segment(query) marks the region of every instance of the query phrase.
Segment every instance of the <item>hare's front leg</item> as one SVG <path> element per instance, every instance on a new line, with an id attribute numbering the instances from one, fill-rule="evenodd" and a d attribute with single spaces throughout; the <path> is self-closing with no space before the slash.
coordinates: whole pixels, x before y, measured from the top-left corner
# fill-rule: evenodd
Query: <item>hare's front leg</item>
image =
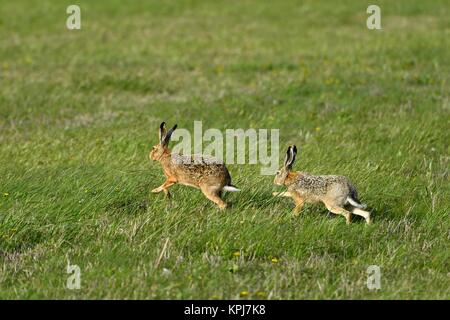
<path id="1" fill-rule="evenodd" d="M 295 193 L 291 193 L 291 195 L 296 205 L 294 209 L 293 210 L 293 214 L 296 218 L 298 216 L 305 202 L 305 200 L 301 197 Z"/>
<path id="2" fill-rule="evenodd" d="M 291 193 L 288 191 L 284 191 L 286 192 L 275 192 L 271 193 L 274 195 L 272 196 L 285 197 L 292 197 Z"/>
<path id="3" fill-rule="evenodd" d="M 159 193 L 162 191 L 165 193 L 166 197 L 170 197 L 170 194 L 168 190 L 169 187 L 177 183 L 177 181 L 170 180 L 166 180 L 160 187 L 156 188 L 151 191 L 153 193 Z"/>

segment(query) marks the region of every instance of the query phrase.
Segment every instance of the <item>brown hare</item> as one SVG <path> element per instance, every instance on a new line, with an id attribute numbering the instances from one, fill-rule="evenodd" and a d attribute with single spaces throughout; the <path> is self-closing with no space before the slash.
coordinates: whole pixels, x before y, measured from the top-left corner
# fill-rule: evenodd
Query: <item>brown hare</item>
<path id="1" fill-rule="evenodd" d="M 364 210 L 366 206 L 360 203 L 356 189 L 346 176 L 326 175 L 317 176 L 311 175 L 305 172 L 291 172 L 292 168 L 297 152 L 295 144 L 293 147 L 289 146 L 286 155 L 284 165 L 277 173 L 274 180 L 275 185 L 283 185 L 287 186 L 287 191 L 279 193 L 275 191 L 272 195 L 290 197 L 294 200 L 296 205 L 293 212 L 296 217 L 298 215 L 304 203 L 314 203 L 321 202 L 333 213 L 345 216 L 347 224 L 350 224 L 352 213 L 361 216 L 365 219 L 367 224 L 370 224 L 370 213 Z"/>
<path id="2" fill-rule="evenodd" d="M 171 197 L 168 188 L 171 186 L 178 183 L 200 189 L 207 198 L 217 204 L 222 211 L 228 205 L 221 199 L 222 191 L 229 191 L 234 192 L 241 191 L 231 184 L 231 177 L 225 165 L 220 161 L 214 157 L 198 155 L 182 155 L 172 152 L 167 148 L 172 134 L 178 125 L 176 125 L 168 131 L 166 131 L 165 122 L 162 122 L 159 129 L 159 144 L 155 145 L 150 152 L 149 159 L 160 162 L 167 180 L 159 187 L 152 190 L 153 193 L 164 192 L 166 196 Z"/>

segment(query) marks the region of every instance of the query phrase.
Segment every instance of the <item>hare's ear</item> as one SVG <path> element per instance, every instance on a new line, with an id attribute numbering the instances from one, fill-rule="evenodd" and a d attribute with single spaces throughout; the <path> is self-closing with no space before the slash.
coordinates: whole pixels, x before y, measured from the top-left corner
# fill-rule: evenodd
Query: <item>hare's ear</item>
<path id="1" fill-rule="evenodd" d="M 289 146 L 287 151 L 286 154 L 285 163 L 285 167 L 289 170 L 291 169 L 296 157 L 297 152 L 297 148 L 294 144 L 294 146 Z"/>
<path id="2" fill-rule="evenodd" d="M 165 135 L 165 137 L 164 137 L 162 145 L 165 146 L 167 146 L 170 140 L 171 136 L 177 127 L 177 124 L 175 124 Z"/>
<path id="3" fill-rule="evenodd" d="M 163 144 L 163 141 L 166 135 L 165 121 L 164 123 L 163 121 L 160 125 L 159 130 L 159 136 L 160 144 Z"/>
<path id="4" fill-rule="evenodd" d="M 291 160 L 290 165 L 292 166 L 295 161 L 297 153 L 297 148 L 294 144 L 293 147 L 291 149 Z"/>
<path id="5" fill-rule="evenodd" d="M 289 146 L 286 152 L 285 158 L 284 165 L 285 168 L 289 168 L 291 156 L 292 156 L 291 149 L 292 149 L 291 146 Z"/>

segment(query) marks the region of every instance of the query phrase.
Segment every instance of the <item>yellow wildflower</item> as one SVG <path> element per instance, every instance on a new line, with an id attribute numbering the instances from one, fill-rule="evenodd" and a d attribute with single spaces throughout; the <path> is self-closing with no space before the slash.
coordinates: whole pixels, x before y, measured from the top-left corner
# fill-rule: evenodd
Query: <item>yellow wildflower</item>
<path id="1" fill-rule="evenodd" d="M 249 292 L 247 291 L 241 291 L 240 293 L 240 297 L 247 297 L 249 294 Z"/>

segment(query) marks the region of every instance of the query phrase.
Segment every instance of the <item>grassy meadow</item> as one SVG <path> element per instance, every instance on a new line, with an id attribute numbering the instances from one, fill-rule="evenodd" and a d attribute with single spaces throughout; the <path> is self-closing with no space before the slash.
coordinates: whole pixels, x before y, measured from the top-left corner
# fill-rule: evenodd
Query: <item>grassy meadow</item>
<path id="1" fill-rule="evenodd" d="M 67 7 L 72 1 L 1 1 L 0 5 L 0 299 L 450 299 L 450 176 L 450 6 L 448 1 L 338 1 L 160 1 L 76 1 L 81 8 L 81 30 L 66 29 Z M 147 159 L 150 148 L 158 142 L 157 129 L 162 120 L 193 131 L 194 121 L 203 121 L 203 128 L 253 128 L 280 129 L 280 166 L 288 144 L 296 144 L 300 150 L 294 169 L 317 174 L 346 174 L 357 186 L 362 200 L 373 214 L 372 226 L 355 216 L 351 225 L 345 225 L 345 218 L 328 213 L 324 206 L 307 205 L 298 218 L 292 217 L 293 201 L 272 197 L 272 192 L 283 190 L 273 184 L 273 177 L 260 175 L 260 165 L 228 165 L 229 170 L 241 193 L 226 193 L 225 200 L 233 206 L 222 213 L 197 190 L 183 186 L 172 186 L 172 201 L 149 192 L 165 180 L 160 165 Z M 367 5 L 380 5 L 382 30 L 367 30 Z M 68 263 L 81 269 L 81 289 L 72 291 L 66 287 Z M 367 289 L 367 266 L 378 265 L 381 269 L 381 290 Z"/>

